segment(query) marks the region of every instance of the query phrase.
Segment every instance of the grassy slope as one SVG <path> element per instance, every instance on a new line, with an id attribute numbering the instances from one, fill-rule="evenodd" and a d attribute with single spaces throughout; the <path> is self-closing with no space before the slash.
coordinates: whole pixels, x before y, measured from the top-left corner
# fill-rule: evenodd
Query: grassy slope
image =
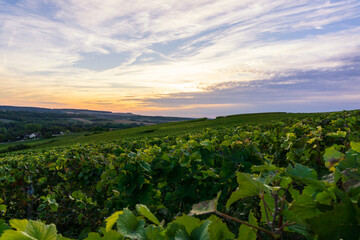
<path id="1" fill-rule="evenodd" d="M 201 129 L 208 128 L 214 128 L 224 126 L 232 126 L 247 123 L 249 124 L 264 123 L 281 120 L 289 118 L 296 118 L 312 116 L 319 114 L 320 113 L 259 113 L 255 114 L 248 114 L 234 115 L 225 117 L 221 117 L 211 120 L 205 118 L 187 121 L 167 123 L 149 126 L 146 126 L 114 131 L 98 133 L 78 133 L 41 140 L 37 140 L 19 143 L 10 143 L 0 144 L 0 151 L 7 148 L 9 146 L 13 146 L 20 144 L 28 145 L 33 149 L 40 149 L 49 147 L 73 145 L 79 143 L 98 143 L 111 141 L 123 138 L 136 138 L 158 136 L 160 137 L 165 135 L 180 134 L 183 132 L 194 132 Z"/>

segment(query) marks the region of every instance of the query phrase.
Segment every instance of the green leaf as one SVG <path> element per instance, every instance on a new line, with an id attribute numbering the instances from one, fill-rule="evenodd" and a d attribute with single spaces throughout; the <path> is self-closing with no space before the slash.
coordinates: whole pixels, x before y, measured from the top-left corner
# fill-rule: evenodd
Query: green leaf
<path id="1" fill-rule="evenodd" d="M 319 193 L 316 195 L 316 202 L 321 203 L 319 204 L 330 205 L 331 203 L 332 198 L 331 196 L 328 192 L 324 191 Z"/>
<path id="2" fill-rule="evenodd" d="M 229 230 L 226 224 L 222 222 L 222 220 L 216 216 L 214 214 L 207 219 L 212 222 L 211 223 L 209 227 L 210 239 L 211 240 L 217 240 L 221 239 L 225 240 L 230 239 L 234 239 L 235 235 L 229 231 Z"/>
<path id="3" fill-rule="evenodd" d="M 100 240 L 104 239 L 99 235 L 101 234 L 92 232 L 90 233 L 89 233 L 87 238 L 84 240 Z"/>
<path id="4" fill-rule="evenodd" d="M 102 238 L 99 233 L 95 233 L 93 232 L 89 233 L 87 238 L 84 240 L 123 240 L 124 238 L 121 234 L 113 230 L 108 231 L 107 232 L 105 228 L 101 228 L 101 231 L 104 235 Z"/>
<path id="5" fill-rule="evenodd" d="M 211 223 L 211 221 L 207 220 L 205 220 L 201 225 L 193 230 L 190 237 L 191 237 L 191 240 L 210 240 L 210 236 L 208 230 Z"/>
<path id="6" fill-rule="evenodd" d="M 263 184 L 257 181 L 253 180 L 250 174 L 242 173 L 238 172 L 237 175 L 238 189 L 234 192 L 231 195 L 227 202 L 226 207 L 227 208 L 229 208 L 231 204 L 235 203 L 234 202 L 246 197 L 253 196 L 258 194 L 264 189 Z"/>
<path id="7" fill-rule="evenodd" d="M 106 240 L 122 240 L 125 238 L 122 236 L 123 235 L 119 233 L 114 230 L 109 230 L 111 231 L 102 231 L 103 235 L 104 235 L 103 239 Z"/>
<path id="8" fill-rule="evenodd" d="M 289 191 L 289 192 L 291 195 L 292 199 L 295 199 L 299 197 L 300 196 L 300 192 L 297 190 L 292 187 L 294 186 L 290 186 Z"/>
<path id="9" fill-rule="evenodd" d="M 344 158 L 345 155 L 339 151 L 334 148 L 337 146 L 332 146 L 325 149 L 325 153 L 323 157 L 325 162 L 325 166 L 328 168 L 330 168 L 335 164 L 337 163 Z"/>
<path id="10" fill-rule="evenodd" d="M 181 229 L 177 231 L 174 239 L 177 240 L 191 240 L 189 235 L 185 230 Z"/>
<path id="11" fill-rule="evenodd" d="M 177 223 L 184 226 L 186 231 L 186 232 L 190 234 L 198 225 L 199 227 L 199 225 L 201 221 L 198 219 L 190 216 L 184 215 L 180 217 L 177 217 L 173 222 L 173 223 Z"/>
<path id="12" fill-rule="evenodd" d="M 29 236 L 39 240 L 56 240 L 57 238 L 57 232 L 56 227 L 54 224 L 46 225 L 43 223 L 37 221 L 29 220 L 29 221 L 24 232 Z"/>
<path id="13" fill-rule="evenodd" d="M 110 231 L 111 230 L 113 226 L 116 222 L 119 217 L 119 215 L 123 214 L 123 211 L 118 211 L 114 213 L 109 217 L 105 219 L 106 225 L 106 231 Z"/>
<path id="14" fill-rule="evenodd" d="M 302 225 L 306 225 L 306 220 L 314 217 L 322 213 L 321 212 L 318 208 L 318 205 L 313 197 L 314 195 L 315 197 L 315 189 L 309 186 L 308 186 L 306 187 L 305 187 L 301 195 L 300 195 L 295 199 L 293 201 L 289 206 L 288 209 L 283 209 L 282 214 L 287 220 L 291 222 L 295 222 L 298 224 Z"/>
<path id="15" fill-rule="evenodd" d="M 164 229 L 160 226 L 153 226 L 151 225 L 147 227 L 145 233 L 145 239 L 143 240 L 161 240 L 165 239 L 164 233 Z"/>
<path id="16" fill-rule="evenodd" d="M 305 221 L 304 220 L 312 218 L 315 216 L 319 215 L 321 213 L 319 209 L 318 210 L 317 205 L 312 197 L 308 195 L 304 194 L 301 194 L 296 200 L 292 202 L 289 208 L 290 211 L 296 215 L 297 219 L 291 219 L 291 220 L 299 223 L 303 223 Z"/>
<path id="17" fill-rule="evenodd" d="M 256 240 L 257 229 L 250 227 L 244 224 L 242 224 L 239 229 L 239 233 L 238 240 L 246 239 L 247 240 Z M 258 227 L 258 224 L 256 219 L 253 215 L 252 211 L 250 211 L 249 216 L 249 223 L 254 226 Z"/>
<path id="18" fill-rule="evenodd" d="M 142 238 L 145 232 L 145 222 L 142 220 L 138 220 L 134 214 L 129 210 L 124 208 L 123 213 L 124 214 L 119 215 L 119 217 L 117 220 L 117 224 L 118 232 L 131 239 L 135 239 Z"/>
<path id="19" fill-rule="evenodd" d="M 295 165 L 293 168 L 290 164 L 288 167 L 286 171 L 291 177 L 302 179 L 306 179 L 317 180 L 317 174 L 315 170 L 307 167 L 300 164 L 295 164 Z"/>
<path id="20" fill-rule="evenodd" d="M 21 232 L 13 230 L 6 230 L 1 236 L 1 240 L 38 240 L 34 238 L 32 238 L 23 234 L 23 232 Z"/>
<path id="21" fill-rule="evenodd" d="M 2 233 L 6 230 L 7 230 L 11 228 L 5 223 L 5 221 L 6 220 L 0 219 L 0 237 Z"/>
<path id="22" fill-rule="evenodd" d="M 58 236 L 57 240 L 72 240 L 72 239 L 65 237 L 64 237 L 60 234 L 58 234 Z"/>
<path id="23" fill-rule="evenodd" d="M 265 208 L 264 203 L 262 199 L 261 198 L 259 204 L 261 211 L 261 222 L 267 222 L 267 221 L 269 217 L 269 221 L 273 220 L 272 219 L 272 212 L 270 212 L 267 207 L 265 211 Z M 272 211 L 275 207 L 275 203 L 274 199 L 269 193 L 265 193 L 264 195 L 264 199 L 266 204 L 270 209 Z M 267 216 L 266 214 L 267 212 Z M 250 215 L 249 216 L 250 218 Z"/>
<path id="24" fill-rule="evenodd" d="M 317 174 L 315 170 L 307 167 L 300 164 L 295 164 L 295 168 L 290 165 L 289 165 L 286 170 L 287 175 L 289 176 L 296 182 L 302 183 L 319 189 L 325 191 L 329 192 L 331 195 L 333 199 L 337 199 L 333 193 L 330 193 L 325 184 L 324 182 L 317 180 Z"/>
<path id="25" fill-rule="evenodd" d="M 166 239 L 170 240 L 174 240 L 177 232 L 180 230 L 182 230 L 186 232 L 185 227 L 182 225 L 181 224 L 172 222 L 172 223 L 169 224 L 166 229 L 165 234 L 167 238 Z"/>
<path id="26" fill-rule="evenodd" d="M 158 225 L 160 225 L 160 223 L 158 219 L 153 215 L 147 207 L 147 206 L 141 204 L 137 204 L 136 207 L 137 211 L 142 215 L 152 222 Z"/>
<path id="27" fill-rule="evenodd" d="M 293 180 L 289 177 L 282 177 L 281 179 L 280 186 L 285 189 L 287 189 L 289 185 L 292 181 Z"/>
<path id="28" fill-rule="evenodd" d="M 305 225 L 296 224 L 294 225 L 289 226 L 288 225 L 287 230 L 291 232 L 295 232 L 300 234 L 304 236 L 306 239 L 310 240 L 314 239 L 309 232 L 308 227 Z"/>
<path id="29" fill-rule="evenodd" d="M 148 163 L 144 161 L 142 161 L 141 160 L 140 165 L 145 171 L 149 172 L 153 171 L 151 169 L 151 165 Z"/>
<path id="30" fill-rule="evenodd" d="M 263 165 L 253 166 L 251 168 L 252 172 L 257 172 L 272 171 L 278 171 L 281 169 L 271 164 L 265 164 L 267 165 Z"/>
<path id="31" fill-rule="evenodd" d="M 351 149 L 359 153 L 360 153 L 360 142 L 355 142 L 351 141 L 350 144 Z"/>
<path id="32" fill-rule="evenodd" d="M 7 207 L 7 206 L 3 204 L 0 204 L 0 216 L 4 215 L 6 213 Z M 2 200 L 0 197 L 0 203 L 1 203 L 1 199 Z"/>
<path id="33" fill-rule="evenodd" d="M 11 219 L 9 222 L 10 226 L 15 229 L 19 231 L 25 231 L 26 227 L 28 223 L 28 221 L 26 219 L 22 220 L 15 219 Z"/>
<path id="34" fill-rule="evenodd" d="M 329 211 L 317 216 L 309 221 L 310 226 L 317 235 L 319 240 L 338 239 L 359 239 L 360 235 L 360 228 L 355 216 L 355 212 L 352 207 L 348 207 L 344 205 L 336 205 L 333 211 Z"/>

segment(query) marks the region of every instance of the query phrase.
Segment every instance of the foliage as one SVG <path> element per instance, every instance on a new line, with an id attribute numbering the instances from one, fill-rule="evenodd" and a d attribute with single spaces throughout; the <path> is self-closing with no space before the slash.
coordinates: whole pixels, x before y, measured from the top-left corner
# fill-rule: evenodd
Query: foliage
<path id="1" fill-rule="evenodd" d="M 2 188 L 0 206 L 4 220 L 0 221 L 0 239 L 14 239 L 12 235 L 22 239 L 64 239 L 57 231 L 70 238 L 91 239 L 217 239 L 293 238 L 318 239 L 358 239 L 360 216 L 360 134 L 360 120 L 359 111 L 312 115 L 304 119 L 291 118 L 287 120 L 255 124 L 226 125 L 202 129 L 192 132 L 172 132 L 162 137 L 146 137 L 122 139 L 106 143 L 76 145 L 23 153 L 8 154 L 0 159 L 0 184 Z M 191 215 L 202 215 L 197 217 L 182 215 L 191 211 Z M 50 225 L 30 219 L 41 219 Z M 193 122 L 200 125 L 205 121 Z M 28 220 L 9 220 L 24 218 Z M 225 117 L 217 121 L 226 121 Z"/>

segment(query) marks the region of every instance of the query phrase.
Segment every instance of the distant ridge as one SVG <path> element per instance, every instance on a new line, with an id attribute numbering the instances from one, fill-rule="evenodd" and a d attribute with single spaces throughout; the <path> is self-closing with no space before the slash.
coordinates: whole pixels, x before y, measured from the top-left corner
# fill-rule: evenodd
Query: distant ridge
<path id="1" fill-rule="evenodd" d="M 42 112 L 61 113 L 67 113 L 71 112 L 78 113 L 113 113 L 110 111 L 102 111 L 83 109 L 60 109 L 62 108 L 56 109 L 48 108 L 32 107 L 28 107 L 8 106 L 1 106 L 0 104 L 0 110 L 11 111 L 18 111 L 37 112 Z"/>
<path id="2" fill-rule="evenodd" d="M 131 113 L 114 113 L 110 111 L 103 111 L 83 109 L 60 109 L 62 108 L 57 109 L 36 107 L 12 106 L 0 105 L 0 111 L 16 111 L 29 112 L 42 113 L 65 114 L 84 114 L 93 116 L 97 118 L 101 118 L 115 120 L 124 120 L 138 122 L 155 123 L 153 124 L 161 123 L 179 121 L 185 121 L 194 119 L 195 118 L 181 117 L 157 116 L 140 115 Z"/>

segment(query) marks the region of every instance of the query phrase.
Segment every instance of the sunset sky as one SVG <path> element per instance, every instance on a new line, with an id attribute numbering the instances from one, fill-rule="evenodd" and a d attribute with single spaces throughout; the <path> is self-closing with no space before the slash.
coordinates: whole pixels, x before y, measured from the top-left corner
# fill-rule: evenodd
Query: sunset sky
<path id="1" fill-rule="evenodd" d="M 81 108 L 152 115 L 206 117 L 243 113 L 276 111 L 299 112 L 330 111 L 360 108 L 360 0 L 336 1 L 302 0 L 139 0 L 0 0 L 0 105 L 29 106 L 56 108 Z"/>

